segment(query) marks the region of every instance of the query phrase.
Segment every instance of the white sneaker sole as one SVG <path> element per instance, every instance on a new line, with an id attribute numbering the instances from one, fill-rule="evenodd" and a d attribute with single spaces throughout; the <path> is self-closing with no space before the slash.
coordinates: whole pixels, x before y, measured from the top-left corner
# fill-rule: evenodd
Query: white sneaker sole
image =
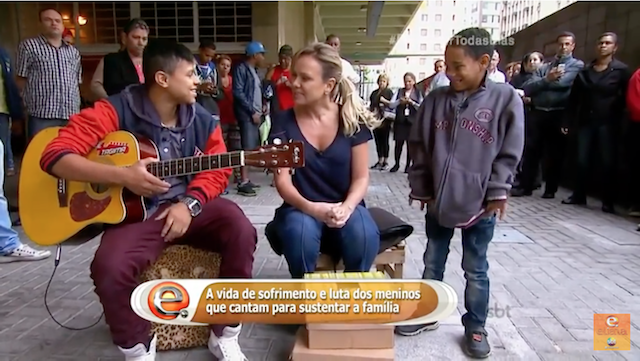
<path id="1" fill-rule="evenodd" d="M 35 256 L 31 257 L 27 257 L 5 256 L 0 256 L 0 263 L 4 264 L 7 263 L 22 262 L 39 261 L 50 257 L 52 255 L 48 254 L 50 255 Z"/>

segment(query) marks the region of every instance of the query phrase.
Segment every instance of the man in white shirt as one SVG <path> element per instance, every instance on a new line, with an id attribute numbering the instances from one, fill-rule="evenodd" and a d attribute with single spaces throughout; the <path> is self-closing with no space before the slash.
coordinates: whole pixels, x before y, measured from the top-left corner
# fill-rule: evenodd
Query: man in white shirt
<path id="1" fill-rule="evenodd" d="M 439 87 L 448 86 L 450 85 L 450 81 L 446 74 L 446 66 L 443 61 L 441 65 L 436 62 L 435 68 L 436 72 L 431 80 L 427 89 L 425 93 L 427 94 Z"/>
<path id="2" fill-rule="evenodd" d="M 506 83 L 506 77 L 504 73 L 498 70 L 497 66 L 500 61 L 500 56 L 497 50 L 494 50 L 494 52 L 488 69 L 488 73 L 487 78 L 495 83 Z"/>
<path id="3" fill-rule="evenodd" d="M 354 84 L 358 84 L 360 81 L 360 77 L 358 73 L 354 69 L 352 65 L 345 59 L 341 57 L 342 65 L 342 71 L 343 75 L 353 82 Z M 340 40 L 338 36 L 333 34 L 331 34 L 326 37 L 325 43 L 335 48 L 340 53 Z"/>

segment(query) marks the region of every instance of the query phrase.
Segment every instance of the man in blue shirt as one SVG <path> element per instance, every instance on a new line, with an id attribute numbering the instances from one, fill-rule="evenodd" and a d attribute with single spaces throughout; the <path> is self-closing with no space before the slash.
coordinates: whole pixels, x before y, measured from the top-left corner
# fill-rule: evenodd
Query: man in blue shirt
<path id="1" fill-rule="evenodd" d="M 232 74 L 233 84 L 234 111 L 241 134 L 241 142 L 243 150 L 253 150 L 260 146 L 259 126 L 266 111 L 263 100 L 262 89 L 262 81 L 258 74 L 257 69 L 264 60 L 265 49 L 262 43 L 253 41 L 248 44 L 245 51 L 246 56 L 246 60 L 235 67 Z M 244 167 L 241 170 L 241 180 L 238 186 L 238 194 L 246 196 L 253 196 L 257 195 L 255 190 L 258 186 L 252 183 L 249 179 L 249 175 L 248 168 Z"/>

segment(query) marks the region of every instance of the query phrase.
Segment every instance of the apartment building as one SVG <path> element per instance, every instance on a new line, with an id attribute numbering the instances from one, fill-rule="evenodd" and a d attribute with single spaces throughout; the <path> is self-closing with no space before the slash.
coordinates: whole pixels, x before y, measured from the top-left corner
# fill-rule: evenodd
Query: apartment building
<path id="1" fill-rule="evenodd" d="M 410 22 L 404 33 L 400 36 L 394 48 L 384 63 L 384 72 L 389 75 L 391 84 L 394 88 L 403 86 L 403 75 L 407 72 L 412 72 L 419 81 L 433 74 L 435 61 L 444 57 L 444 51 L 447 43 L 452 36 L 464 27 L 464 19 L 465 1 L 424 0 L 420 6 L 414 17 Z"/>
<path id="2" fill-rule="evenodd" d="M 465 8 L 464 14 L 465 14 L 463 23 L 464 27 L 481 27 L 488 31 L 491 35 L 493 40 L 497 41 L 501 39 L 501 20 L 503 5 L 504 1 L 487 1 L 475 0 L 473 1 L 463 1 Z"/>
<path id="3" fill-rule="evenodd" d="M 505 38 L 510 36 L 538 21 L 550 15 L 575 2 L 577 0 L 564 0 L 560 1 L 542 0 L 510 0 L 508 1 L 503 1 L 500 28 L 500 37 Z"/>

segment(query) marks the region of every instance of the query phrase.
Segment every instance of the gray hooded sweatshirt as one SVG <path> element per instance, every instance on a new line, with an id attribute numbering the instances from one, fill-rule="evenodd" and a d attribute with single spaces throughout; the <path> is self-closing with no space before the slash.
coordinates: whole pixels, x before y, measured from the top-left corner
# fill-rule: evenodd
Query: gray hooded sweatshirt
<path id="1" fill-rule="evenodd" d="M 471 225 L 471 220 L 482 214 L 487 201 L 506 199 L 524 148 L 524 109 L 522 101 L 514 89 L 508 84 L 497 84 L 486 79 L 480 89 L 467 97 L 464 93 L 455 92 L 451 87 L 441 87 L 428 94 L 420 108 L 409 139 L 409 150 L 413 160 L 408 176 L 411 190 L 411 198 L 426 201 L 436 201 L 427 211 L 444 227 L 452 228 Z"/>

